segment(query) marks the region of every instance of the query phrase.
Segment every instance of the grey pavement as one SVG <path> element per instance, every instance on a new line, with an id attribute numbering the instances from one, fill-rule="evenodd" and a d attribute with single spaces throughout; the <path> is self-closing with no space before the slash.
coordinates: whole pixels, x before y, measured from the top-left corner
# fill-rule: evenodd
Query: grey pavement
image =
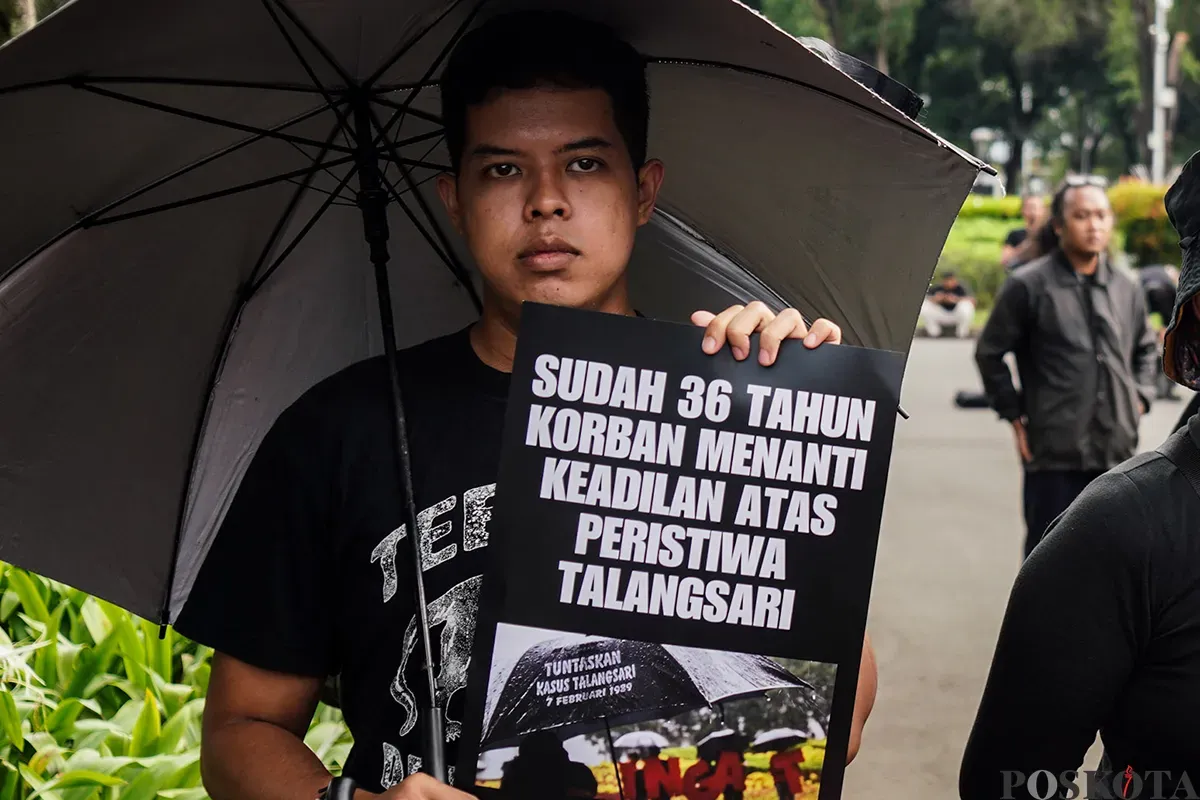
<path id="1" fill-rule="evenodd" d="M 957 798 L 957 769 L 986 678 L 1006 600 L 1021 559 L 1023 535 L 1020 499 L 1020 472 L 1010 429 L 988 409 L 960 410 L 952 404 L 955 391 L 979 389 L 971 341 L 916 339 L 906 371 L 901 401 L 911 419 L 898 419 L 868 623 L 879 666 L 879 695 L 865 730 L 861 752 L 847 771 L 843 797 L 936 800 Z M 1181 391 L 1181 402 L 1159 401 L 1142 423 L 1142 449 L 1153 449 L 1169 432 L 1191 394 Z M 1098 745 L 1089 752 L 1084 765 L 1091 769 L 1099 758 Z"/>

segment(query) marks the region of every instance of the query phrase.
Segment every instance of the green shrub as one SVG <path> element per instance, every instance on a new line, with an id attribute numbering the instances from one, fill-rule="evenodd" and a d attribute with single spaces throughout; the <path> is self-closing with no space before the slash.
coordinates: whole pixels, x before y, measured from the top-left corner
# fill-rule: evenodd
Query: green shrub
<path id="1" fill-rule="evenodd" d="M 977 195 L 970 195 L 964 203 L 958 215 L 960 219 L 979 217 L 998 219 L 1021 220 L 1022 199 L 1018 196 L 1008 196 L 1001 198 L 996 198 Z"/>
<path id="2" fill-rule="evenodd" d="M 201 719 L 210 671 L 211 650 L 180 637 L 169 628 L 161 639 L 158 626 L 84 593 L 0 563 L 0 760 L 0 800 L 30 800 L 35 795 L 46 800 L 153 800 L 201 800 L 207 796 L 202 787 L 199 768 Z M 305 741 L 336 773 L 346 760 L 352 741 L 338 711 L 320 706 Z"/>
<path id="3" fill-rule="evenodd" d="M 1124 248 L 1136 264 L 1178 263 L 1180 259 L 1179 236 L 1167 217 L 1164 201 L 1166 187 L 1135 181 L 1125 181 L 1111 188 L 1109 194 L 1117 220 L 1117 226 L 1125 240 Z"/>

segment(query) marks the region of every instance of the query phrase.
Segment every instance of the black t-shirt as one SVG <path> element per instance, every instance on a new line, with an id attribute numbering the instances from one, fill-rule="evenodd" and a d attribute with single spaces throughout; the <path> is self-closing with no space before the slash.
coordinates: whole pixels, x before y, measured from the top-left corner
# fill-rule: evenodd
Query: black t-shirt
<path id="1" fill-rule="evenodd" d="M 983 698 L 964 756 L 959 790 L 964 800 L 1001 797 L 1004 770 L 1059 772 L 1078 769 L 1099 731 L 1112 769 L 1120 773 L 1129 767 L 1144 780 L 1151 770 L 1171 770 L 1176 780 L 1165 782 L 1168 798 L 1184 769 L 1200 788 L 1200 739 L 1195 725 L 1200 716 L 1200 499 L 1181 472 L 1165 456 L 1141 454 L 1095 480 L 1049 529 L 1044 540 L 1022 566 L 1009 601 Z M 1200 418 L 1191 419 L 1187 434 L 1200 447 Z M 1029 797 L 1028 790 L 1019 790 L 1014 797 Z M 1139 796 L 1151 797 L 1149 787 Z"/>
<path id="2" fill-rule="evenodd" d="M 1029 232 L 1027 228 L 1020 228 L 1012 230 L 1008 233 L 1003 244 L 1010 247 L 1018 247 L 1028 238 Z"/>
<path id="3" fill-rule="evenodd" d="M 385 358 L 357 363 L 311 389 L 279 417 L 255 456 L 176 625 L 184 635 L 261 668 L 311 676 L 341 675 L 341 706 L 356 743 L 344 772 L 366 789 L 380 792 L 418 769 L 421 732 L 416 711 L 428 701 L 414 614 L 411 546 L 404 523 Z M 442 686 L 449 695 L 447 739 L 457 740 L 485 557 L 510 375 L 488 368 L 475 354 L 465 330 L 400 352 L 399 359 L 432 638 Z M 447 748 L 448 764 L 455 763 L 454 741 Z"/>

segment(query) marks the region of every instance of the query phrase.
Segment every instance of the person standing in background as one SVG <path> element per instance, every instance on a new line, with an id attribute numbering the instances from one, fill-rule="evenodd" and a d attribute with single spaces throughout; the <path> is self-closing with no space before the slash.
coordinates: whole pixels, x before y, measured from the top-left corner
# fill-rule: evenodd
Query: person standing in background
<path id="1" fill-rule="evenodd" d="M 960 766 L 960 800 L 1026 800 L 1048 796 L 1044 781 L 1014 779 L 1040 770 L 1053 777 L 1078 768 L 1099 733 L 1104 749 L 1097 775 L 1085 780 L 1088 797 L 1193 797 L 1200 774 L 1200 742 L 1195 723 L 1200 714 L 1200 461 L 1200 417 L 1195 417 L 1153 451 L 1139 454 L 1094 481 L 1048 530 L 1043 541 L 1023 564 L 1011 591 L 986 684 Z M 1170 379 L 1191 390 L 1200 389 L 1200 155 L 1195 154 L 1164 198 L 1169 218 L 1179 232 L 1184 257 L 1176 303 L 1165 319 L 1163 366 Z M 1053 797 L 1082 797 L 1054 786 Z"/>
<path id="2" fill-rule="evenodd" d="M 1138 271 L 1139 279 L 1146 298 L 1148 313 L 1158 314 L 1164 325 L 1157 332 L 1158 343 L 1161 350 L 1167 324 L 1170 320 L 1177 294 L 1178 272 L 1173 266 L 1156 264 L 1142 267 Z M 1178 396 L 1175 390 L 1175 385 L 1160 367 L 1156 377 L 1157 399 L 1177 400 Z"/>
<path id="3" fill-rule="evenodd" d="M 1014 260 L 1020 251 L 1021 247 L 1046 221 L 1046 211 L 1044 201 L 1040 194 L 1025 194 L 1023 198 L 1021 214 L 1024 222 L 1024 227 L 1013 230 L 1007 236 L 1002 247 L 1001 262 L 1007 268 L 1011 268 L 1015 265 Z"/>
<path id="4" fill-rule="evenodd" d="M 1113 228 L 1113 214 L 1106 192 L 1089 179 L 1071 179 L 1053 196 L 1050 219 L 1058 244 L 1050 253 L 1014 270 L 1004 284 L 976 346 L 976 361 L 988 398 L 1000 417 L 1011 424 L 1024 473 L 1023 502 L 1026 527 L 1025 556 L 1031 554 L 1047 527 L 1095 477 L 1135 454 L 1139 422 L 1154 398 L 1156 339 L 1148 323 L 1144 295 L 1134 281 L 1110 265 L 1107 255 Z M 1022 389 L 1019 393 L 1004 357 L 1015 354 Z"/>

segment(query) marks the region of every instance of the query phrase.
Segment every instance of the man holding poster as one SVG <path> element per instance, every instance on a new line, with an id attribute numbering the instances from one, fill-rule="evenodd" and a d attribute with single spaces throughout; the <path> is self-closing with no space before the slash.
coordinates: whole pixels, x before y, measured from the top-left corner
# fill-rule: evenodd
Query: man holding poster
<path id="1" fill-rule="evenodd" d="M 482 318 L 468 329 L 403 351 L 400 360 L 426 589 L 441 687 L 446 696 L 450 764 L 461 735 L 462 705 L 485 565 L 504 417 L 522 304 L 529 301 L 633 317 L 625 274 L 638 228 L 650 221 L 665 165 L 646 156 L 648 102 L 643 59 L 608 30 L 566 15 L 528 13 L 497 18 L 464 37 L 448 63 L 442 86 L 445 131 L 455 173 L 439 177 L 438 189 L 449 216 L 468 246 L 485 286 Z M 342 707 L 356 744 L 344 772 L 361 786 L 358 796 L 438 800 L 469 796 L 420 774 L 416 696 L 421 658 L 410 592 L 403 576 L 410 574 L 399 477 L 391 446 L 386 364 L 376 359 L 354 365 L 310 390 L 280 417 L 257 452 L 176 626 L 182 633 L 217 649 L 205 711 L 202 766 L 207 790 L 215 800 L 290 800 L 317 796 L 331 777 L 302 739 L 327 676 L 340 675 Z M 825 319 L 808 326 L 794 308 L 775 315 L 761 302 L 717 312 L 697 311 L 692 321 L 705 329 L 702 351 L 713 356 L 728 346 L 739 363 L 753 356 L 752 335 L 758 334 L 758 364 L 772 366 L 785 339 L 801 339 L 808 348 L 841 343 L 841 329 Z M 875 693 L 875 667 L 865 639 L 848 759 L 853 757 Z"/>

